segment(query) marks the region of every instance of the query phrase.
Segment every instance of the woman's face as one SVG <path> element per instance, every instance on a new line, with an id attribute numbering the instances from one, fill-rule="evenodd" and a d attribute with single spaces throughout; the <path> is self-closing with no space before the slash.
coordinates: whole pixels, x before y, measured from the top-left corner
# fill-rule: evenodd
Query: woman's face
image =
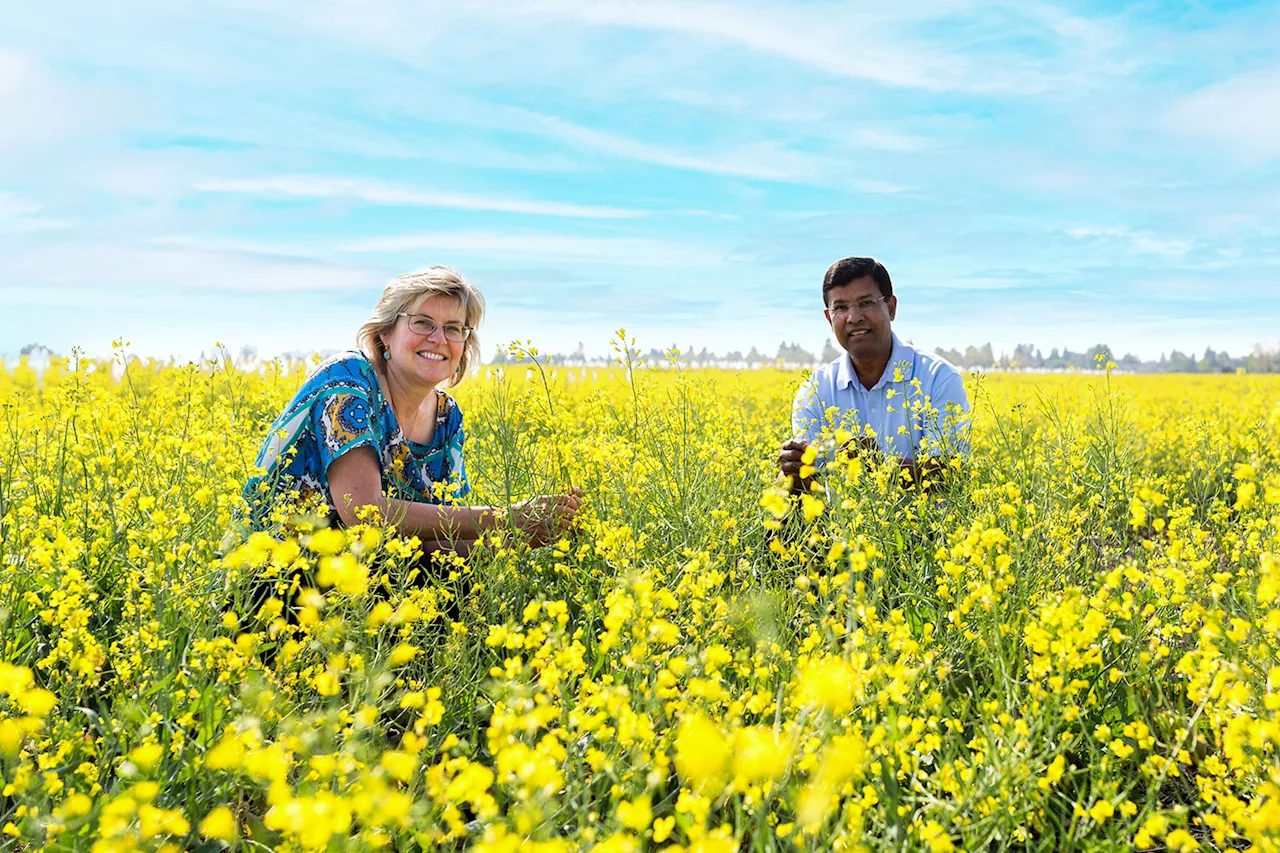
<path id="1" fill-rule="evenodd" d="M 383 340 L 390 358 L 385 362 L 389 372 L 415 384 L 437 386 L 452 379 L 457 373 L 465 346 L 465 341 L 451 341 L 446 338 L 444 325 L 466 326 L 465 312 L 457 300 L 446 296 L 437 295 L 425 299 L 407 313 L 414 316 L 401 316 Z M 427 335 L 416 330 L 428 325 L 435 326 Z"/>

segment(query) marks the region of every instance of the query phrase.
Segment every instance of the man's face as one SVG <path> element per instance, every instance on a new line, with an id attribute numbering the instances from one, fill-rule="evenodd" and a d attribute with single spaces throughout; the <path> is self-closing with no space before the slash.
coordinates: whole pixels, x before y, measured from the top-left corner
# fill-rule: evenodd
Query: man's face
<path id="1" fill-rule="evenodd" d="M 825 314 L 838 343 L 855 359 L 879 356 L 892 350 L 891 322 L 896 315 L 896 295 L 884 300 L 878 286 L 871 277 L 865 276 L 828 291 Z"/>

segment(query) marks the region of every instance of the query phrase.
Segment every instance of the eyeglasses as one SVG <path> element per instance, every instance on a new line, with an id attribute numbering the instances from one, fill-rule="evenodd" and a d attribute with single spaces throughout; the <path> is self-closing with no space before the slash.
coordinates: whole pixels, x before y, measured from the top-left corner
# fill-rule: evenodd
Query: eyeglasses
<path id="1" fill-rule="evenodd" d="M 473 328 L 459 323 L 437 323 L 427 315 L 401 312 L 398 316 L 409 318 L 408 324 L 411 331 L 424 337 L 429 337 L 438 329 L 442 329 L 446 340 L 453 342 L 465 342 L 468 338 Z"/>
<path id="2" fill-rule="evenodd" d="M 828 311 L 832 314 L 848 314 L 856 310 L 857 314 L 864 315 L 878 304 L 885 301 L 884 297 L 877 297 L 860 300 L 851 304 L 849 303 L 837 302 L 828 307 Z"/>

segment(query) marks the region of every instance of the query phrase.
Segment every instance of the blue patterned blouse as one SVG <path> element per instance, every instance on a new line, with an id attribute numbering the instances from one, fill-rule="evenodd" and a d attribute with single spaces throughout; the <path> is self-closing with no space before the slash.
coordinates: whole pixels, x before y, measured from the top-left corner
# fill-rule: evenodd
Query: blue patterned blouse
<path id="1" fill-rule="evenodd" d="M 362 353 L 339 354 L 318 366 L 273 424 L 255 462 L 265 473 L 250 478 L 243 489 L 255 529 L 267 527 L 272 503 L 294 491 L 303 502 L 320 501 L 336 514 L 329 492 L 327 471 L 332 462 L 355 447 L 371 447 L 379 458 L 383 491 L 398 499 L 437 504 L 462 498 L 470 492 L 462 453 L 465 440 L 461 412 L 453 398 L 439 390 L 436 425 L 429 445 L 407 440 L 388 401 L 384 396 L 371 363 Z"/>

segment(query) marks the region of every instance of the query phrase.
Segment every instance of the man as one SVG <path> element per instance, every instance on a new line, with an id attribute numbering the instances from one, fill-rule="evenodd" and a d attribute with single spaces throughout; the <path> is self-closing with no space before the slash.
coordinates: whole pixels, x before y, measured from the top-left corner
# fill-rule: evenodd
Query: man
<path id="1" fill-rule="evenodd" d="M 782 446 L 778 463 L 795 491 L 808 490 L 814 472 L 831 459 L 836 450 L 871 458 L 894 457 L 915 482 L 938 479 L 950 456 L 967 453 L 967 416 L 969 405 L 960 372 L 946 360 L 903 344 L 890 328 L 896 314 L 897 301 L 887 269 L 873 258 L 850 257 L 831 265 L 823 281 L 824 314 L 843 353 L 838 359 L 814 372 L 798 389 L 793 409 L 793 438 Z M 852 435 L 835 448 L 836 430 L 845 430 Z M 811 445 L 818 453 L 805 455 Z"/>

